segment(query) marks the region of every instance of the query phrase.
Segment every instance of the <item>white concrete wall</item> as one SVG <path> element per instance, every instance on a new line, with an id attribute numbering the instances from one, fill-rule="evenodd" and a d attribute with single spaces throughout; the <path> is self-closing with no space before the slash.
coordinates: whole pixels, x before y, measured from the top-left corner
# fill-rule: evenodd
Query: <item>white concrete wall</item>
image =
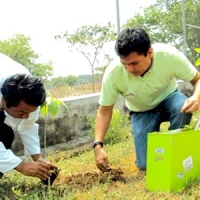
<path id="1" fill-rule="evenodd" d="M 67 110 L 63 105 L 55 117 L 49 115 L 46 119 L 41 115 L 39 120 L 40 128 L 39 130 L 41 142 L 41 147 L 44 147 L 44 140 L 45 128 L 46 130 L 46 143 L 47 147 L 50 146 L 63 143 L 68 143 L 70 148 L 92 141 L 89 135 L 90 125 L 89 120 L 88 122 L 88 117 L 96 118 L 97 111 L 99 106 L 98 101 L 100 93 L 91 94 L 70 98 L 61 99 L 68 106 Z M 20 140 L 17 137 L 13 145 L 13 150 L 22 154 L 23 147 Z M 124 101 L 122 97 L 119 97 L 114 107 L 117 108 L 124 112 Z"/>

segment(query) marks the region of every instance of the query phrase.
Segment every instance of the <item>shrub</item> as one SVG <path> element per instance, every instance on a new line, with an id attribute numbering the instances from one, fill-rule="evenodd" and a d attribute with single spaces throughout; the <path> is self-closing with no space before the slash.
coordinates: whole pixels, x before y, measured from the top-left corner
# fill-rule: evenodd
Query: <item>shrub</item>
<path id="1" fill-rule="evenodd" d="M 130 127 L 130 123 L 129 119 L 128 114 L 124 114 L 118 109 L 114 109 L 110 126 L 106 135 L 104 141 L 105 144 L 109 144 L 113 145 L 113 144 L 121 142 L 128 138 L 130 135 L 130 131 L 127 129 Z M 95 119 L 91 117 L 88 119 L 90 123 L 91 129 L 89 133 L 92 138 L 94 138 L 95 130 Z"/>

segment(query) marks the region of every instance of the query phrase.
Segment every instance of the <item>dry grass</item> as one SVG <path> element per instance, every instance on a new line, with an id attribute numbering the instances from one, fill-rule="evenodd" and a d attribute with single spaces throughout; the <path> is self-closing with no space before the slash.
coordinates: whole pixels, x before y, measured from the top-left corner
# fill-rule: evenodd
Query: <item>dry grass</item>
<path id="1" fill-rule="evenodd" d="M 95 164 L 93 150 L 91 150 L 91 144 L 83 146 L 73 150 L 59 151 L 53 153 L 49 155 L 49 159 L 58 165 L 61 169 L 60 173 L 53 185 L 48 189 L 42 185 L 38 179 L 34 178 L 25 177 L 14 171 L 10 172 L 1 180 L 0 185 L 0 194 L 4 194 L 5 198 L 3 199 L 14 199 L 15 196 L 18 199 L 25 199 L 29 200 L 33 199 L 64 200 L 116 200 L 183 200 L 195 200 L 200 199 L 200 181 L 193 183 L 190 187 L 179 193 L 157 192 L 151 192 L 146 189 L 146 176 L 145 172 L 138 170 L 135 164 L 135 157 L 132 136 L 125 141 L 111 146 L 107 144 L 105 147 L 112 165 L 113 170 L 107 173 L 103 173 L 98 170 L 97 169 Z"/>
<path id="2" fill-rule="evenodd" d="M 100 83 L 96 83 L 93 89 L 93 85 L 92 84 L 88 84 L 77 86 L 72 87 L 66 86 L 60 86 L 56 88 L 49 90 L 47 90 L 53 97 L 58 98 L 72 97 L 77 96 L 88 94 L 101 92 L 100 91 L 101 85 Z"/>
<path id="3" fill-rule="evenodd" d="M 58 161 L 58 164 L 66 166 L 73 166 L 73 169 L 69 168 L 62 171 L 55 184 L 67 184 L 69 191 L 73 192 L 77 200 L 78 199 L 93 199 L 97 200 L 108 199 L 125 199 L 123 200 L 132 199 L 140 200 L 148 199 L 156 199 L 175 199 L 200 199 L 200 190 L 199 192 L 200 185 L 196 184 L 191 187 L 180 193 L 155 192 L 151 192 L 147 190 L 146 185 L 146 176 L 145 172 L 141 171 L 136 167 L 135 162 L 135 157 L 133 143 L 131 137 L 129 140 L 122 143 L 111 146 L 106 146 L 105 149 L 107 151 L 114 170 L 113 174 L 111 173 L 101 173 L 97 170 L 95 165 L 94 160 L 93 152 L 91 151 L 77 157 L 75 157 L 69 160 L 62 160 Z M 70 182 L 70 177 L 73 182 Z M 62 158 L 64 156 L 59 156 Z M 58 158 L 58 155 L 55 156 Z"/>

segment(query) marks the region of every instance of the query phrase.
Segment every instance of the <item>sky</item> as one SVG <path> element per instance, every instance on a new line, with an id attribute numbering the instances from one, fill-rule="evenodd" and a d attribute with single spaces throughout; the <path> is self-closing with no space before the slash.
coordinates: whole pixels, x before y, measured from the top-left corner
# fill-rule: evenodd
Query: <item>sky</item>
<path id="1" fill-rule="evenodd" d="M 116 12 L 116 0 L 0 0 L 0 40 L 11 38 L 16 34 L 22 34 L 31 38 L 31 46 L 36 53 L 40 55 L 41 62 L 45 63 L 51 60 L 53 61 L 54 72 L 54 76 L 65 76 L 72 75 L 77 76 L 83 74 L 91 74 L 91 68 L 85 58 L 80 53 L 73 51 L 72 53 L 65 42 L 61 40 L 55 40 L 54 35 L 61 35 L 67 31 L 71 33 L 78 28 L 85 25 L 91 26 L 96 24 L 105 25 L 110 22 L 117 27 Z M 118 0 L 119 4 L 120 23 L 121 27 L 128 20 L 132 18 L 134 14 L 143 8 L 148 6 L 156 0 Z M 114 51 L 114 46 L 110 46 L 106 51 L 112 57 L 116 60 L 118 60 Z"/>

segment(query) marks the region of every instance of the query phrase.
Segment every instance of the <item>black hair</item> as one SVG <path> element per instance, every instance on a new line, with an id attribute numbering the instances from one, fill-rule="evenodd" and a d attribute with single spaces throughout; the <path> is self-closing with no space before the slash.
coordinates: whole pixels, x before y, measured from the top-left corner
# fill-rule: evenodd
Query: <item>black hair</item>
<path id="1" fill-rule="evenodd" d="M 120 33 L 117 39 L 115 46 L 115 50 L 118 56 L 121 57 L 125 57 L 129 55 L 130 53 L 135 52 L 141 55 L 147 56 L 147 54 L 149 50 L 151 47 L 151 43 L 150 38 L 146 31 L 144 29 L 140 28 L 126 28 Z"/>
<path id="2" fill-rule="evenodd" d="M 5 80 L 2 86 L 1 91 L 3 97 L 5 101 L 8 108 L 12 107 L 16 107 L 21 102 L 19 101 L 24 101 L 26 104 L 34 106 L 39 106 L 43 104 L 45 102 L 46 98 L 46 94 L 45 89 L 42 82 L 38 77 L 28 74 L 16 74 Z"/>

